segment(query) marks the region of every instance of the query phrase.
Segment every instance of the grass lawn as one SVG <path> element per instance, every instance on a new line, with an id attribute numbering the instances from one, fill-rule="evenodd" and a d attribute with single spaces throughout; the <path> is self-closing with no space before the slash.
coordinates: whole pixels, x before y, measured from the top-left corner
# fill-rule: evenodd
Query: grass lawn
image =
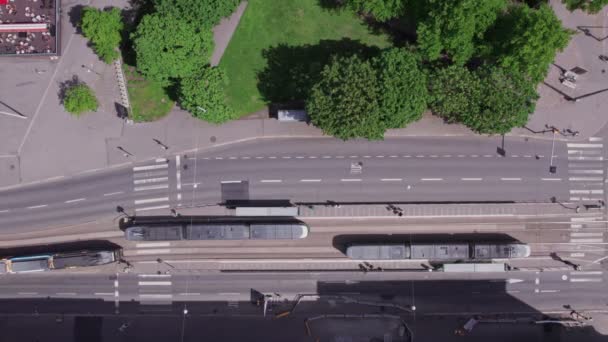
<path id="1" fill-rule="evenodd" d="M 327 55 L 342 50 L 340 45 L 332 42 L 319 45 L 321 41 L 337 41 L 348 37 L 356 44 L 379 47 L 386 47 L 390 45 L 390 39 L 385 35 L 371 33 L 366 24 L 349 10 L 334 11 L 321 8 L 318 4 L 320 0 L 249 0 L 249 3 L 236 31 L 219 65 L 226 70 L 230 83 L 226 90 L 228 102 L 241 116 L 262 109 L 269 101 L 302 99 L 301 95 L 306 92 L 302 88 L 310 88 L 311 80 L 302 81 L 297 73 L 301 74 L 313 69 L 318 72 L 327 59 Z M 259 75 L 263 71 L 269 69 L 268 59 L 270 61 L 271 75 Z M 258 85 L 261 79 L 265 85 Z"/>
<path id="2" fill-rule="evenodd" d="M 169 113 L 175 103 L 170 100 L 165 91 L 158 83 L 147 80 L 140 74 L 132 66 L 124 65 L 125 76 L 127 80 L 127 87 L 132 110 L 132 119 L 136 122 L 146 122 L 158 120 Z"/>

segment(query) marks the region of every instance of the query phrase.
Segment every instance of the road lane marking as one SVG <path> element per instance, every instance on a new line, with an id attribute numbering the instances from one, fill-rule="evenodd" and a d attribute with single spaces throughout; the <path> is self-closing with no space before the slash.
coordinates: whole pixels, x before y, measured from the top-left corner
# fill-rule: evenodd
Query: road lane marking
<path id="1" fill-rule="evenodd" d="M 493 155 L 484 155 L 484 157 L 488 158 L 489 157 L 493 157 Z"/>
<path id="2" fill-rule="evenodd" d="M 603 146 L 603 144 L 599 143 L 600 144 L 581 143 L 567 143 L 568 148 L 602 148 Z"/>
<path id="3" fill-rule="evenodd" d="M 6 213 L 10 211 L 11 210 L 0 210 L 0 213 Z"/>
<path id="4" fill-rule="evenodd" d="M 173 294 L 141 294 L 140 292 L 139 297 L 141 299 L 172 299 Z"/>
<path id="5" fill-rule="evenodd" d="M 576 156 L 568 156 L 568 160 L 571 161 L 602 161 L 603 159 L 603 157 L 594 157 Z"/>
<path id="6" fill-rule="evenodd" d="M 118 192 L 106 193 L 102 195 L 104 196 L 111 196 L 124 193 L 123 191 L 119 191 Z"/>
<path id="7" fill-rule="evenodd" d="M 570 234 L 572 238 L 573 237 L 602 237 L 603 235 L 603 233 L 586 233 L 574 232 Z"/>
<path id="8" fill-rule="evenodd" d="M 323 159 L 329 159 L 333 157 L 330 156 L 322 156 Z"/>
<path id="9" fill-rule="evenodd" d="M 576 252 L 578 253 L 572 253 L 571 252 L 570 257 L 578 258 L 581 258 L 585 256 L 585 253 L 580 253 Z"/>
<path id="10" fill-rule="evenodd" d="M 138 277 L 143 278 L 168 278 L 172 276 L 169 274 L 138 274 Z"/>
<path id="11" fill-rule="evenodd" d="M 312 159 L 317 159 L 317 156 L 310 156 L 307 158 Z"/>
<path id="12" fill-rule="evenodd" d="M 168 177 L 160 177 L 158 178 L 154 178 L 142 179 L 134 180 L 134 184 L 136 184 L 155 183 L 168 181 Z"/>
<path id="13" fill-rule="evenodd" d="M 570 194 L 603 194 L 603 190 L 570 190 Z"/>
<path id="14" fill-rule="evenodd" d="M 168 164 L 163 164 L 151 165 L 145 166 L 133 167 L 133 171 L 137 172 L 138 171 L 142 171 L 159 169 L 168 168 Z"/>
<path id="15" fill-rule="evenodd" d="M 542 181 L 560 181 L 563 179 L 559 178 L 541 178 Z"/>
<path id="16" fill-rule="evenodd" d="M 281 180 L 273 179 L 271 180 L 262 180 L 259 182 L 264 183 L 280 183 L 283 181 Z"/>
<path id="17" fill-rule="evenodd" d="M 604 273 L 601 271 L 579 271 L 577 272 L 570 272 L 571 276 L 580 275 L 601 275 Z"/>
<path id="18" fill-rule="evenodd" d="M 181 160 L 179 155 L 177 155 L 176 158 L 176 174 L 177 186 L 177 190 L 180 190 L 181 188 L 181 169 L 180 164 L 181 166 Z"/>
<path id="19" fill-rule="evenodd" d="M 140 286 L 171 286 L 173 282 L 169 281 L 139 281 L 138 284 Z"/>
<path id="20" fill-rule="evenodd" d="M 443 181 L 443 178 L 422 178 L 421 181 Z"/>
<path id="21" fill-rule="evenodd" d="M 39 293 L 37 292 L 18 292 L 18 295 L 36 295 Z"/>
<path id="22" fill-rule="evenodd" d="M 359 182 L 362 180 L 360 179 L 341 179 L 341 182 Z"/>
<path id="23" fill-rule="evenodd" d="M 135 186 L 134 191 L 142 191 L 151 190 L 164 189 L 168 189 L 169 185 L 167 184 L 161 184 L 159 185 L 155 185 L 136 187 Z"/>
<path id="24" fill-rule="evenodd" d="M 402 181 L 402 178 L 384 178 L 382 179 L 381 180 L 381 181 L 386 182 L 394 182 L 394 181 L 398 182 Z"/>
<path id="25" fill-rule="evenodd" d="M 167 203 L 167 205 L 153 206 L 150 207 L 136 208 L 135 209 L 136 212 L 141 211 L 157 210 L 162 209 L 167 209 L 170 207 Z"/>
<path id="26" fill-rule="evenodd" d="M 570 219 L 572 223 L 573 222 L 590 222 L 597 221 L 597 219 L 601 219 L 601 217 L 574 217 Z"/>
<path id="27" fill-rule="evenodd" d="M 602 181 L 603 179 L 603 177 L 571 177 L 570 176 L 569 181 Z"/>
<path id="28" fill-rule="evenodd" d="M 65 203 L 73 203 L 83 201 L 87 199 L 85 198 L 77 198 L 79 199 L 74 199 L 63 202 Z"/>
<path id="29" fill-rule="evenodd" d="M 155 160 L 158 164 L 159 163 L 167 162 L 167 159 L 165 158 L 158 158 Z"/>
<path id="30" fill-rule="evenodd" d="M 184 296 L 198 296 L 201 294 L 199 293 L 180 293 L 177 295 Z"/>
<path id="31" fill-rule="evenodd" d="M 539 292 L 544 293 L 553 293 L 560 292 L 560 290 L 542 290 Z"/>
<path id="32" fill-rule="evenodd" d="M 502 181 L 521 181 L 521 178 L 501 178 Z"/>
<path id="33" fill-rule="evenodd" d="M 572 174 L 603 174 L 603 170 L 569 170 L 569 173 Z"/>
<path id="34" fill-rule="evenodd" d="M 225 296 L 239 296 L 240 294 L 241 293 L 233 292 L 222 292 L 218 293 L 218 295 Z"/>
<path id="35" fill-rule="evenodd" d="M 112 292 L 97 292 L 95 293 L 94 294 L 94 295 L 99 296 L 114 296 L 114 293 Z"/>
<path id="36" fill-rule="evenodd" d="M 221 181 L 222 184 L 240 183 L 244 182 L 241 180 L 229 180 L 227 181 Z"/>
<path id="37" fill-rule="evenodd" d="M 142 250 L 136 250 L 136 254 L 169 254 L 171 251 L 171 249 L 146 249 Z"/>
<path id="38" fill-rule="evenodd" d="M 571 277 L 570 282 L 602 282 L 603 280 L 599 278 L 572 278 Z"/>
<path id="39" fill-rule="evenodd" d="M 576 155 L 574 154 L 583 155 L 601 155 L 603 151 L 601 150 L 568 150 L 568 154 L 571 155 Z"/>
<path id="40" fill-rule="evenodd" d="M 300 182 L 320 182 L 323 180 L 319 179 L 301 179 Z"/>
<path id="41" fill-rule="evenodd" d="M 462 181 L 480 181 L 483 179 L 481 178 L 461 178 Z"/>
<path id="42" fill-rule="evenodd" d="M 44 205 L 40 205 L 27 207 L 29 209 L 34 209 L 46 207 L 49 205 L 45 204 Z"/>
<path id="43" fill-rule="evenodd" d="M 283 156 L 282 159 L 291 159 L 291 156 Z"/>
<path id="44" fill-rule="evenodd" d="M 299 159 L 303 159 L 306 157 L 302 156 L 297 156 L 294 158 Z"/>
<path id="45" fill-rule="evenodd" d="M 56 295 L 63 296 L 74 296 L 77 294 L 74 292 L 59 292 L 57 293 L 56 294 Z"/>
<path id="46" fill-rule="evenodd" d="M 149 199 L 135 200 L 134 203 L 136 205 L 149 203 L 162 202 L 169 201 L 169 197 L 162 197 L 158 198 L 153 198 Z"/>

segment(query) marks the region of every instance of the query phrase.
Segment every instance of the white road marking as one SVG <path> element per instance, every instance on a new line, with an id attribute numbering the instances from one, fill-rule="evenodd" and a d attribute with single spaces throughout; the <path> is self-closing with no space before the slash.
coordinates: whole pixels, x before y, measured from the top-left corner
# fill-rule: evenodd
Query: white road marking
<path id="1" fill-rule="evenodd" d="M 594 142 L 601 141 L 604 139 L 600 137 L 590 137 L 589 140 L 590 142 Z"/>
<path id="2" fill-rule="evenodd" d="M 602 243 L 603 241 L 603 239 L 586 239 L 583 238 L 579 239 L 571 239 L 570 242 L 575 243 Z"/>
<path id="3" fill-rule="evenodd" d="M 603 144 L 599 143 L 600 144 L 581 143 L 567 143 L 568 148 L 602 148 L 603 146 Z"/>
<path id="4" fill-rule="evenodd" d="M 601 275 L 604 273 L 601 271 L 581 271 L 577 272 L 570 272 L 570 274 L 574 276 L 575 275 Z"/>
<path id="5" fill-rule="evenodd" d="M 597 219 L 601 219 L 601 217 L 574 217 L 570 219 L 573 222 L 584 222 L 597 221 Z"/>
<path id="6" fill-rule="evenodd" d="M 139 281 L 138 284 L 140 286 L 171 286 L 173 282 L 169 281 Z"/>
<path id="7" fill-rule="evenodd" d="M 283 181 L 281 180 L 274 179 L 272 180 L 262 180 L 259 182 L 264 183 L 280 183 Z"/>
<path id="8" fill-rule="evenodd" d="M 167 162 L 167 159 L 165 158 L 158 158 L 155 160 L 158 164 L 159 163 Z"/>
<path id="9" fill-rule="evenodd" d="M 221 181 L 222 184 L 239 183 L 241 183 L 244 181 L 240 180 L 229 180 L 227 181 Z"/>
<path id="10" fill-rule="evenodd" d="M 225 296 L 236 296 L 240 295 L 240 293 L 232 292 L 222 292 L 218 293 L 218 295 Z"/>
<path id="11" fill-rule="evenodd" d="M 198 296 L 201 294 L 199 293 L 180 293 L 177 295 L 184 296 Z"/>
<path id="12" fill-rule="evenodd" d="M 29 209 L 34 209 L 46 207 L 49 205 L 45 204 L 44 205 L 40 205 L 27 207 Z"/>
<path id="13" fill-rule="evenodd" d="M 560 290 L 542 290 L 539 292 L 544 293 L 553 293 L 560 292 Z"/>
<path id="14" fill-rule="evenodd" d="M 156 210 L 163 209 L 167 209 L 170 207 L 167 203 L 167 205 L 153 206 L 150 207 L 136 208 L 135 209 L 136 212 L 143 211 Z"/>
<path id="15" fill-rule="evenodd" d="M 301 179 L 300 182 L 320 182 L 323 180 L 319 179 Z"/>
<path id="16" fill-rule="evenodd" d="M 228 158 L 231 160 L 234 160 L 238 158 L 236 157 L 232 156 Z"/>
<path id="17" fill-rule="evenodd" d="M 569 181 L 602 181 L 603 179 L 603 177 L 571 177 L 570 176 Z"/>
<path id="18" fill-rule="evenodd" d="M 172 299 L 172 294 L 146 294 L 140 293 L 139 296 L 140 299 Z"/>
<path id="19" fill-rule="evenodd" d="M 322 156 L 323 159 L 329 159 L 333 157 L 330 156 Z"/>
<path id="20" fill-rule="evenodd" d="M 0 210 L 0 213 L 6 213 L 10 211 L 11 210 L 6 209 L 8 210 Z"/>
<path id="21" fill-rule="evenodd" d="M 134 180 L 134 184 L 137 185 L 137 184 L 156 183 L 168 181 L 168 177 L 158 177 L 160 178 L 156 178 L 142 179 Z"/>
<path id="22" fill-rule="evenodd" d="M 291 159 L 291 156 L 283 156 L 282 159 Z"/>
<path id="23" fill-rule="evenodd" d="M 572 253 L 571 252 L 570 257 L 578 258 L 581 258 L 585 256 L 585 253 Z"/>
<path id="24" fill-rule="evenodd" d="M 570 190 L 570 194 L 603 194 L 603 190 Z"/>
<path id="25" fill-rule="evenodd" d="M 386 182 L 391 182 L 395 181 L 398 182 L 402 181 L 402 178 L 384 178 L 382 179 L 381 180 L 381 181 Z"/>
<path id="26" fill-rule="evenodd" d="M 341 159 L 346 158 L 343 156 L 336 156 L 336 158 Z"/>
<path id="27" fill-rule="evenodd" d="M 483 179 L 481 178 L 461 178 L 462 181 L 480 181 Z"/>
<path id="28" fill-rule="evenodd" d="M 501 178 L 502 181 L 521 181 L 521 178 Z"/>
<path id="29" fill-rule="evenodd" d="M 603 280 L 599 278 L 571 278 L 570 281 L 573 282 L 602 282 Z"/>
<path id="30" fill-rule="evenodd" d="M 170 186 L 167 184 L 162 184 L 158 185 L 152 185 L 148 186 L 136 187 L 135 186 L 134 191 L 140 191 L 153 190 L 162 189 L 166 189 Z"/>
<path id="31" fill-rule="evenodd" d="M 399 156 L 395 155 L 391 155 L 388 157 L 392 158 L 396 158 Z"/>
<path id="32" fill-rule="evenodd" d="M 540 284 L 540 282 L 539 278 L 537 278 L 536 277 L 535 282 L 536 285 Z"/>
<path id="33" fill-rule="evenodd" d="M 569 173 L 572 174 L 603 174 L 603 170 L 569 170 Z"/>
<path id="34" fill-rule="evenodd" d="M 150 203 L 161 202 L 168 201 L 169 199 L 169 197 L 162 197 L 160 198 L 153 198 L 149 199 L 135 200 L 134 203 L 136 205 Z"/>
<path id="35" fill-rule="evenodd" d="M 119 191 L 119 192 L 106 193 L 102 195 L 104 196 L 111 196 L 124 193 L 123 191 Z"/>
<path id="36" fill-rule="evenodd" d="M 135 246 L 137 248 L 146 248 L 163 247 L 167 247 L 171 246 L 171 242 L 143 242 L 141 243 L 136 243 Z"/>
<path id="37" fill-rule="evenodd" d="M 358 156 L 356 155 L 353 155 L 349 156 L 349 158 L 358 158 Z"/>
<path id="38" fill-rule="evenodd" d="M 493 155 L 484 155 L 484 157 L 493 157 Z"/>
<path id="39" fill-rule="evenodd" d="M 442 178 L 422 178 L 421 181 L 441 181 L 444 179 Z"/>
<path id="40" fill-rule="evenodd" d="M 39 293 L 37 292 L 18 292 L 18 295 L 36 295 Z"/>
<path id="41" fill-rule="evenodd" d="M 560 181 L 563 179 L 559 178 L 541 178 L 542 181 Z"/>
<path id="42" fill-rule="evenodd" d="M 437 155 L 430 155 L 431 158 L 436 158 L 439 156 Z"/>
<path id="43" fill-rule="evenodd" d="M 83 201 L 87 199 L 85 198 L 80 198 L 76 199 L 70 200 L 63 202 L 66 203 L 73 203 Z"/>
<path id="44" fill-rule="evenodd" d="M 56 295 L 63 296 L 74 296 L 77 294 L 74 292 L 59 292 L 55 294 L 58 294 Z"/>
<path id="45" fill-rule="evenodd" d="M 177 190 L 180 190 L 181 188 L 181 170 L 180 166 L 181 164 L 181 160 L 179 155 L 177 155 L 176 158 L 176 176 L 177 186 Z"/>
<path id="46" fill-rule="evenodd" d="M 303 159 L 306 157 L 302 156 L 296 156 L 296 159 Z"/>
<path id="47" fill-rule="evenodd" d="M 159 169 L 168 168 L 168 164 L 163 164 L 151 165 L 145 166 L 133 167 L 133 171 L 137 172 L 138 171 L 152 170 Z"/>
<path id="48" fill-rule="evenodd" d="M 99 296 L 112 296 L 115 294 L 112 292 L 97 292 L 95 293 L 94 294 L 94 295 Z"/>
<path id="49" fill-rule="evenodd" d="M 307 158 L 312 159 L 317 159 L 317 156 L 310 156 Z"/>
<path id="50" fill-rule="evenodd" d="M 272 159 L 277 159 L 277 157 L 275 156 L 270 156 L 267 158 Z"/>
<path id="51" fill-rule="evenodd" d="M 359 182 L 362 180 L 360 179 L 341 179 L 342 182 Z"/>
<path id="52" fill-rule="evenodd" d="M 169 254 L 171 251 L 171 249 L 146 249 L 142 250 L 136 250 L 136 254 Z"/>
<path id="53" fill-rule="evenodd" d="M 602 237 L 603 235 L 603 233 L 586 233 L 574 232 L 570 234 L 572 238 L 573 237 Z"/>
<path id="54" fill-rule="evenodd" d="M 223 160 L 223 157 L 215 157 L 216 160 Z"/>
<path id="55" fill-rule="evenodd" d="M 568 160 L 571 161 L 579 160 L 580 161 L 602 161 L 603 159 L 603 157 L 594 157 L 576 156 L 568 156 Z"/>
<path id="56" fill-rule="evenodd" d="M 599 150 L 568 150 L 568 154 L 571 155 L 579 154 L 580 155 L 601 155 L 603 151 Z"/>

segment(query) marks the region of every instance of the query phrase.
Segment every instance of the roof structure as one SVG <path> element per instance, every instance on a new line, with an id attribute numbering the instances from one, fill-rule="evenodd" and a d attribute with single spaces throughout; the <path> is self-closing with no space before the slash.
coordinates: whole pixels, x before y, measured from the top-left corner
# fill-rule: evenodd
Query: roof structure
<path id="1" fill-rule="evenodd" d="M 60 33 L 60 0 L 0 0 L 0 56 L 11 56 L 22 55 L 26 56 L 49 55 L 59 55 L 60 45 L 59 39 Z"/>

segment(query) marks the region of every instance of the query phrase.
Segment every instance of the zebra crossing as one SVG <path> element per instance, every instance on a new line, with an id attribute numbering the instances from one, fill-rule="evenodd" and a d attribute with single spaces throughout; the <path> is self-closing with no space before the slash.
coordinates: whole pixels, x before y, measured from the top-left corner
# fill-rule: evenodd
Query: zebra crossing
<path id="1" fill-rule="evenodd" d="M 173 290 L 171 276 L 170 274 L 139 274 L 137 283 L 138 289 L 138 295 L 140 303 L 150 305 L 171 305 L 173 300 Z"/>
<path id="2" fill-rule="evenodd" d="M 568 163 L 568 178 L 570 186 L 570 201 L 574 202 L 578 202 L 582 204 L 591 202 L 596 203 L 604 200 L 604 168 L 603 145 L 602 138 L 596 137 L 591 137 L 588 142 L 582 143 L 567 143 Z"/>
<path id="3" fill-rule="evenodd" d="M 594 215 L 596 216 L 575 217 L 571 218 L 570 231 L 570 238 L 569 242 L 576 245 L 576 248 L 581 251 L 571 252 L 570 257 L 573 258 L 584 258 L 586 254 L 585 250 L 593 252 L 589 245 L 604 243 L 604 239 L 606 224 L 602 215 Z"/>
<path id="4" fill-rule="evenodd" d="M 570 272 L 570 274 L 569 281 L 573 283 L 590 282 L 602 282 L 603 280 L 603 271 L 578 271 L 576 272 Z"/>
<path id="5" fill-rule="evenodd" d="M 169 160 L 165 158 L 157 158 L 153 164 L 133 167 L 133 189 L 136 195 L 144 195 L 150 192 L 155 192 L 158 196 L 154 197 L 139 198 L 134 200 L 134 207 L 136 212 L 164 209 L 170 208 L 170 199 L 168 195 L 158 195 L 159 192 L 163 192 L 167 193 L 170 186 L 169 179 Z"/>

